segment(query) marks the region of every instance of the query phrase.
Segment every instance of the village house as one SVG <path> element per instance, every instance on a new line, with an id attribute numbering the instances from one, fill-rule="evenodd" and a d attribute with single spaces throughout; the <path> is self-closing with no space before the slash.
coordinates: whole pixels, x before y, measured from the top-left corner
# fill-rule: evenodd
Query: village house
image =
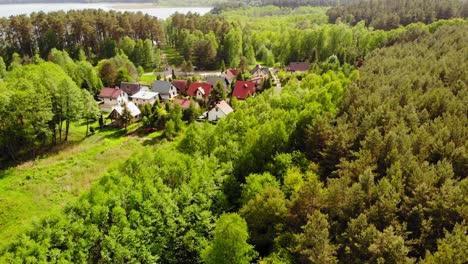
<path id="1" fill-rule="evenodd" d="M 254 77 L 256 78 L 252 78 L 250 81 L 255 83 L 255 85 L 256 89 L 260 89 L 262 84 L 263 84 L 264 79 L 261 77 Z"/>
<path id="2" fill-rule="evenodd" d="M 132 96 L 139 92 L 141 89 L 141 87 L 139 83 L 133 83 L 125 82 L 121 82 L 120 86 L 119 88 L 123 90 L 123 91 L 127 93 L 127 95 L 131 97 Z"/>
<path id="3" fill-rule="evenodd" d="M 239 70 L 237 69 L 229 69 L 225 71 L 220 75 L 220 76 L 226 80 L 229 86 L 234 80 L 235 82 L 237 75 L 239 72 Z"/>
<path id="4" fill-rule="evenodd" d="M 225 100 L 222 101 L 216 104 L 217 105 L 203 115 L 203 117 L 210 121 L 217 121 L 220 119 L 225 117 L 229 114 L 234 111 L 231 107 Z"/>
<path id="5" fill-rule="evenodd" d="M 307 62 L 290 62 L 288 68 L 287 66 L 287 71 L 292 73 L 299 72 L 305 72 L 309 70 L 310 66 L 311 65 Z"/>
<path id="6" fill-rule="evenodd" d="M 208 76 L 206 82 L 211 84 L 213 87 L 219 82 L 220 82 L 224 85 L 223 86 L 227 93 L 229 93 L 229 82 L 226 78 L 219 76 Z"/>
<path id="7" fill-rule="evenodd" d="M 127 103 L 128 101 L 128 96 L 126 92 L 119 88 L 118 87 L 114 88 L 110 88 L 106 87 L 105 89 L 104 87 L 98 97 L 102 99 L 104 101 L 103 102 L 100 106 L 101 110 L 105 112 L 112 112 L 112 111 L 115 107 L 119 106 L 123 103 Z"/>
<path id="8" fill-rule="evenodd" d="M 187 89 L 187 81 L 185 80 L 174 80 L 173 79 L 172 84 L 177 89 L 179 94 L 186 95 Z"/>
<path id="9" fill-rule="evenodd" d="M 257 65 L 250 71 L 250 75 L 251 73 L 253 79 L 260 78 L 263 80 L 268 79 L 270 76 L 270 72 L 269 68 L 265 68 L 259 65 Z"/>
<path id="10" fill-rule="evenodd" d="M 187 94 L 188 95 L 192 97 L 194 97 L 201 100 L 207 100 L 209 97 L 213 86 L 209 83 L 194 82 L 190 84 Z"/>
<path id="11" fill-rule="evenodd" d="M 148 104 L 152 105 L 157 101 L 159 100 L 159 94 L 155 92 L 145 91 L 139 91 L 139 92 L 130 97 L 135 104 L 138 105 L 143 105 Z"/>
<path id="12" fill-rule="evenodd" d="M 123 113 L 125 107 L 128 109 L 131 114 L 133 118 L 133 121 L 138 121 L 140 118 L 141 112 L 139 108 L 132 102 L 129 102 L 115 107 L 112 112 L 111 112 L 107 118 L 113 120 L 111 124 L 118 127 L 122 127 L 123 125 L 121 121 L 121 117 Z"/>
<path id="13" fill-rule="evenodd" d="M 152 91 L 158 93 L 160 97 L 161 100 L 165 101 L 169 101 L 173 99 L 178 95 L 177 90 L 177 89 L 171 82 L 159 80 L 155 80 L 153 83 L 152 87 Z"/>
<path id="14" fill-rule="evenodd" d="M 174 100 L 173 99 L 173 104 L 178 104 L 184 110 L 188 109 L 190 106 L 191 100 L 186 98 L 178 98 Z M 198 108 L 200 107 L 198 103 L 196 102 L 194 102 L 195 107 Z"/>
<path id="15" fill-rule="evenodd" d="M 256 83 L 251 81 L 236 81 L 232 96 L 234 98 L 241 99 L 239 100 L 244 100 L 248 98 L 250 96 L 254 96 L 256 88 L 255 90 Z"/>

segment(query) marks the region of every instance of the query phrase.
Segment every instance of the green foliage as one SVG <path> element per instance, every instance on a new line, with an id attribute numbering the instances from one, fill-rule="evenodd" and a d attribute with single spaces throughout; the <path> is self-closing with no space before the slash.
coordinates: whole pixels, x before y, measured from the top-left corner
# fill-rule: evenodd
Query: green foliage
<path id="1" fill-rule="evenodd" d="M 6 68 L 5 62 L 4 61 L 2 57 L 0 55 L 0 79 L 1 79 L 5 78 L 7 73 Z"/>
<path id="2" fill-rule="evenodd" d="M 50 216 L 34 224 L 34 229 L 19 237 L 2 253 L 2 260 L 8 261 L 27 259 L 34 261 L 53 261 L 54 257 L 70 262 L 86 262 L 91 259 L 97 262 L 121 262 L 125 261 L 149 263 L 155 261 L 200 263 L 201 257 L 200 252 L 208 246 L 207 238 L 212 231 L 216 219 L 211 210 L 221 193 L 217 187 L 225 172 L 223 168 L 218 168 L 215 159 L 204 158 L 197 161 L 190 156 L 178 153 L 167 147 L 152 148 L 135 155 L 122 165 L 110 171 L 80 199 L 66 208 L 65 213 L 58 216 Z M 245 221 L 238 216 L 232 224 L 240 224 L 238 231 L 230 240 L 239 245 L 237 253 L 240 260 L 252 260 L 252 249 L 246 242 L 248 236 Z M 226 239 L 222 220 L 220 219 L 214 241 Z M 237 243 L 237 238 L 243 238 L 243 242 Z M 213 173 L 213 178 L 207 175 Z"/>
<path id="3" fill-rule="evenodd" d="M 341 21 L 355 24 L 361 21 L 365 21 L 366 25 L 372 26 L 377 29 L 382 29 L 386 30 L 390 29 L 397 28 L 401 25 L 405 26 L 409 24 L 417 22 L 430 23 L 440 19 L 449 19 L 459 17 L 468 17 L 466 11 L 468 7 L 467 3 L 463 1 L 441 0 L 443 1 L 419 0 L 391 1 L 387 0 L 369 1 L 363 1 L 361 0 L 346 6 L 339 6 L 332 8 L 327 12 L 330 22 L 333 23 Z"/>
<path id="4" fill-rule="evenodd" d="M 279 184 L 273 176 L 268 173 L 259 175 L 257 174 L 252 174 L 246 177 L 246 183 L 242 185 L 242 196 L 241 198 L 242 204 L 246 205 L 250 200 L 254 199 L 256 195 L 262 193 L 265 188 L 270 187 L 279 187 Z"/>
<path id="5" fill-rule="evenodd" d="M 133 116 L 132 114 L 125 103 L 124 103 L 122 107 L 122 112 L 120 116 L 119 117 L 118 122 L 127 130 L 128 125 L 132 123 L 133 121 Z"/>
<path id="6" fill-rule="evenodd" d="M 124 55 L 118 55 L 109 59 L 102 60 L 98 63 L 97 68 L 102 80 L 103 84 L 107 87 L 114 87 L 120 84 L 121 81 L 133 81 L 138 78 L 138 74 L 137 70 L 132 62 Z"/>
<path id="7" fill-rule="evenodd" d="M 83 111 L 84 98 L 80 90 L 73 81 L 59 66 L 51 63 L 44 63 L 37 65 L 19 66 L 9 73 L 4 81 L 6 86 L 12 89 L 2 91 L 2 96 L 9 99 L 4 100 L 2 108 L 4 112 L 1 121 L 2 126 L 1 137 L 2 158 L 16 159 L 17 155 L 34 155 L 38 149 L 58 140 L 67 140 L 70 123 L 79 119 Z M 62 129 L 65 122 L 65 131 Z"/>
<path id="8" fill-rule="evenodd" d="M 301 257 L 300 259 L 302 263 L 337 263 L 338 261 L 335 255 L 335 247 L 329 242 L 329 232 L 328 230 L 330 227 L 326 216 L 319 211 L 315 211 L 313 215 L 308 216 L 308 221 L 306 225 L 302 227 L 303 232 L 294 236 L 297 241 L 297 246 L 295 250 L 299 253 Z"/>
<path id="9" fill-rule="evenodd" d="M 222 263 L 250 263 L 256 257 L 256 253 L 253 249 L 247 242 L 249 235 L 247 231 L 247 225 L 244 219 L 236 214 L 226 214 L 221 216 L 216 223 L 213 240 L 209 246 L 203 251 L 203 258 L 204 262 L 209 264 Z"/>
<path id="10" fill-rule="evenodd" d="M 247 53 L 265 60 L 271 53 L 280 66 L 292 61 L 311 61 L 310 71 L 302 73 L 278 73 L 283 87 L 281 93 L 265 92 L 241 102 L 231 101 L 237 110 L 216 124 L 193 122 L 185 129 L 184 119 L 190 122 L 196 116 L 194 107 L 183 112 L 177 104 L 143 106 L 142 113 L 144 126 L 166 130 L 148 136 L 144 141 L 145 151 L 138 152 L 123 165 L 111 171 L 85 195 L 58 215 L 48 215 L 12 242 L 2 253 L 3 263 L 18 260 L 51 262 L 216 263 L 248 263 L 258 259 L 259 263 L 409 263 L 466 262 L 465 247 L 467 207 L 466 155 L 467 102 L 466 20 L 452 20 L 431 25 L 415 24 L 389 31 L 371 30 L 362 22 L 352 27 L 343 24 L 325 25 L 321 21 L 325 10 L 309 8 L 294 10 L 265 7 L 261 12 L 256 8 L 244 8 L 233 12 L 245 12 L 244 20 L 238 23 L 214 15 L 175 14 L 168 22 L 169 45 L 176 47 L 186 60 L 183 70 L 190 71 L 192 59 L 198 66 L 205 63 L 200 54 L 206 46 L 221 63 L 242 60 L 241 67 L 248 61 Z M 56 117 L 72 121 L 87 112 L 70 108 L 66 91 L 74 91 L 73 81 L 57 66 L 32 65 L 23 67 L 19 64 L 40 60 L 24 58 L 0 85 L 0 144 L 7 154 L 11 142 L 28 142 L 28 147 L 42 144 L 43 135 L 51 142 L 51 125 L 59 128 Z M 116 72 L 121 67 L 132 73 L 129 61 L 123 53 L 98 65 L 101 74 L 104 65 L 109 64 Z M 143 64 L 144 41 L 135 41 L 135 47 Z M 33 102 L 37 101 L 45 112 L 31 114 Z M 44 76 L 63 76 L 57 82 Z M 314 10 L 315 19 L 302 14 Z M 62 54 L 54 54 L 61 60 L 69 60 Z M 20 102 L 30 108 L 19 109 Z M 40 98 L 34 97 L 33 90 L 40 94 Z"/>
<path id="11" fill-rule="evenodd" d="M 128 82 L 132 81 L 131 77 L 130 77 L 126 68 L 124 67 L 122 67 L 117 70 L 117 75 L 115 81 L 116 84 L 119 84 L 123 82 Z"/>
<path id="12" fill-rule="evenodd" d="M 215 85 L 211 91 L 210 96 L 209 102 L 210 108 L 213 107 L 219 102 L 226 99 L 226 90 L 224 87 L 223 83 L 220 81 L 218 81 Z"/>
<path id="13" fill-rule="evenodd" d="M 124 52 L 127 57 L 133 56 L 132 55 L 133 53 L 135 48 L 136 42 L 131 38 L 127 36 L 126 36 L 119 40 L 118 47 L 120 49 Z"/>
<path id="14" fill-rule="evenodd" d="M 122 49 L 127 56 L 132 56 L 128 53 L 133 48 L 130 39 L 145 40 L 156 40 L 164 42 L 165 34 L 162 22 L 155 17 L 147 16 L 142 13 L 123 12 L 109 12 L 102 10 L 71 10 L 67 12 L 60 11 L 47 13 L 36 12 L 28 16 L 12 16 L 2 21 L 1 34 L 11 36 L 9 40 L 4 42 L 0 48 L 0 54 L 4 56 L 8 55 L 7 61 L 11 63 L 10 57 L 12 53 L 16 52 L 23 56 L 31 57 L 36 53 L 40 54 L 45 59 L 53 48 L 66 51 L 75 59 L 78 59 L 81 48 L 86 47 L 84 52 L 88 58 L 110 58 L 116 56 L 116 47 Z M 146 30 L 140 30 L 143 26 Z M 140 66 L 139 62 L 133 61 Z"/>
<path id="15" fill-rule="evenodd" d="M 466 223 L 462 222 L 461 224 L 456 224 L 452 232 L 445 231 L 445 237 L 438 240 L 438 247 L 437 251 L 432 255 L 429 251 L 426 256 L 422 263 L 428 263 L 426 264 L 435 263 L 453 263 L 460 264 L 466 262 L 468 259 L 468 250 L 467 246 L 468 230 Z"/>
<path id="16" fill-rule="evenodd" d="M 265 186 L 260 191 L 256 192 L 256 196 L 248 201 L 239 211 L 240 214 L 246 221 L 251 235 L 250 240 L 253 245 L 255 245 L 257 251 L 262 255 L 266 255 L 271 252 L 274 240 L 280 231 L 286 217 L 287 211 L 286 200 L 283 193 L 278 186 Z M 248 190 L 252 193 L 253 189 Z"/>
<path id="17" fill-rule="evenodd" d="M 183 110 L 183 120 L 188 122 L 189 124 L 195 121 L 200 115 L 200 109 L 191 98 L 190 103 L 190 104 L 188 108 Z"/>

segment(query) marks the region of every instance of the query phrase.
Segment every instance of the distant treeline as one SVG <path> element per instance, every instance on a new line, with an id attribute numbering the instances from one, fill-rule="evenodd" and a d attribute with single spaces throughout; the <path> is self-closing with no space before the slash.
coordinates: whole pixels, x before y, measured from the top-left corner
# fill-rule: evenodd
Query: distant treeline
<path id="1" fill-rule="evenodd" d="M 29 16 L 21 15 L 8 18 L 0 18 L 0 54 L 8 64 L 13 53 L 31 57 L 36 53 L 45 59 L 53 48 L 68 51 L 72 58 L 77 58 L 80 50 L 83 50 L 89 59 L 94 60 L 111 57 L 116 54 L 106 54 L 109 50 L 114 53 L 116 42 L 126 36 L 136 40 L 143 39 L 148 39 L 155 43 L 163 43 L 165 38 L 164 29 L 161 22 L 155 17 L 140 13 L 136 13 L 95 10 L 75 10 L 67 12 L 33 13 Z"/>
<path id="2" fill-rule="evenodd" d="M 309 6 L 330 6 L 345 5 L 350 4 L 356 1 L 357 0 L 242 0 L 241 2 L 251 5 L 256 5 L 260 6 L 265 5 L 272 5 L 284 7 L 288 7 Z"/>
<path id="3" fill-rule="evenodd" d="M 259 6 L 268 5 L 273 5 L 286 7 L 309 6 L 332 6 L 349 4 L 357 0 L 242 0 L 238 1 L 216 0 L 200 0 L 196 1 L 182 0 L 124 0 L 126 1 L 118 0 L 69 0 L 65 2 L 86 3 L 98 3 L 102 2 L 107 3 L 111 2 L 120 3 L 124 2 L 127 3 L 146 3 L 151 2 L 156 4 L 180 6 L 184 4 L 188 6 L 196 6 L 205 5 L 212 6 L 218 4 L 229 3 L 227 4 L 236 3 Z M 0 4 L 10 4 L 33 3 L 64 3 L 64 0 L 0 0 Z"/>
<path id="4" fill-rule="evenodd" d="M 108 0 L 104 1 L 98 0 L 66 0 L 68 1 L 60 0 L 0 0 L 0 4 L 15 4 L 36 3 L 98 3 L 102 2 L 107 3 L 123 3 L 121 2 L 130 3 L 144 3 L 153 2 L 155 1 L 149 0 L 128 0 L 124 1 L 118 0 Z"/>
<path id="5" fill-rule="evenodd" d="M 331 6 L 348 5 L 357 1 L 358 0 L 242 0 L 238 1 L 221 1 L 213 8 L 212 13 L 217 14 L 221 13 L 222 11 L 239 8 L 246 5 L 251 6 L 266 6 L 270 5 L 282 7 L 291 7 L 293 8 L 303 6 Z"/>
<path id="6" fill-rule="evenodd" d="M 440 19 L 447 19 L 461 17 L 465 18 L 468 17 L 468 2 L 459 0 L 402 0 L 398 1 L 388 0 L 360 0 L 350 4 L 334 7 L 328 11 L 329 21 L 335 23 L 340 20 L 354 25 L 361 21 L 365 21 L 367 26 L 371 26 L 377 29 L 382 29 L 386 30 L 396 28 L 402 25 L 407 25 L 416 22 L 422 22 L 428 24 Z"/>

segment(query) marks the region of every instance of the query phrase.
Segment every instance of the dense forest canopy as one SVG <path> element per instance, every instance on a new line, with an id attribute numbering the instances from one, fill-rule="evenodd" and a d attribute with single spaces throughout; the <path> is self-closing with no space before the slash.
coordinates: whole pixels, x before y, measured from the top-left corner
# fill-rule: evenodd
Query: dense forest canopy
<path id="1" fill-rule="evenodd" d="M 185 111 L 178 104 L 158 103 L 142 107 L 142 126 L 157 129 L 158 139 L 143 138 L 140 149 L 119 165 L 105 172 L 85 193 L 58 212 L 48 213 L 0 249 L 0 263 L 344 263 L 447 263 L 463 264 L 468 262 L 468 48 L 468 20 L 459 17 L 463 10 L 446 17 L 438 17 L 438 11 L 454 8 L 458 1 L 440 1 L 421 11 L 422 16 L 394 26 L 375 27 L 378 20 L 386 17 L 386 9 L 369 19 L 327 21 L 331 15 L 354 10 L 355 6 L 379 4 L 384 1 L 359 2 L 332 9 L 312 7 L 244 6 L 217 14 L 175 14 L 165 22 L 139 14 L 87 10 L 11 17 L 0 21 L 0 77 L 0 160 L 10 161 L 67 140 L 72 122 L 97 120 L 100 113 L 93 98 L 104 86 L 116 86 L 122 81 L 136 81 L 145 70 L 153 71 L 162 60 L 161 50 L 176 51 L 184 62 L 174 67 L 219 71 L 230 67 L 239 69 L 238 80 L 248 77 L 251 66 L 258 64 L 274 68 L 270 75 L 279 86 L 265 89 L 244 101 L 228 98 L 221 82 L 212 89 L 216 97 L 229 101 L 235 111 L 215 123 L 194 121 L 200 114 L 193 100 Z M 310 62 L 309 71 L 295 74 L 285 70 L 289 62 Z M 323 3 L 319 1 L 289 1 L 289 5 Z M 414 0 L 414 8 L 400 9 L 410 13 L 419 9 L 419 2 Z M 285 3 L 286 1 L 258 1 L 258 5 Z M 126 135 L 124 128 L 109 137 Z M 434 19 L 426 20 L 425 11 L 432 12 Z M 403 20 L 407 13 L 394 14 Z M 186 82 L 200 81 L 195 76 Z M 388 8 L 397 8 L 386 2 Z"/>
<path id="2" fill-rule="evenodd" d="M 422 263 L 437 263 L 442 259 L 452 259 L 454 264 L 467 261 L 466 187 L 467 183 L 467 94 L 466 21 L 455 24 L 415 25 L 394 39 L 392 46 L 372 52 L 359 72 L 334 60 L 318 64 L 313 73 L 306 74 L 300 82 L 292 76 L 281 94 L 264 93 L 241 104 L 235 113 L 215 126 L 208 123 L 193 123 L 179 142 L 159 146 L 134 156 L 119 168 L 111 171 L 75 204 L 69 205 L 63 214 L 50 216 L 35 224 L 33 229 L 19 237 L 3 253 L 2 260 L 8 262 L 17 260 L 61 262 L 113 262 L 216 263 L 224 253 L 235 262 L 244 263 L 259 259 L 265 263 L 307 263 L 317 261 L 329 263 L 353 263 L 370 262 L 411 263 L 419 259 Z M 226 233 L 226 226 L 236 231 Z"/>
<path id="3" fill-rule="evenodd" d="M 348 5 L 333 7 L 328 12 L 329 19 L 331 23 L 335 23 L 339 21 L 349 23 L 353 25 L 361 21 L 365 21 L 366 25 L 371 26 L 377 29 L 391 29 L 417 22 L 430 23 L 440 19 L 447 19 L 459 17 L 468 18 L 468 1 L 460 0 L 408 0 L 400 1 L 378 0 L 360 0 Z"/>
<path id="4" fill-rule="evenodd" d="M 24 56 L 32 57 L 37 52 L 44 60 L 53 48 L 68 51 L 72 58 L 77 59 L 81 49 L 91 61 L 104 58 L 109 58 L 115 55 L 116 42 L 125 37 L 130 37 L 134 40 L 143 40 L 148 39 L 155 42 L 163 43 L 165 39 L 164 29 L 161 21 L 154 17 L 140 13 L 120 12 L 97 10 L 80 10 L 81 11 L 57 12 L 45 13 L 41 12 L 33 13 L 29 16 L 23 15 L 0 18 L 0 39 L 4 40 L 0 44 L 0 55 L 9 63 L 14 52 Z"/>

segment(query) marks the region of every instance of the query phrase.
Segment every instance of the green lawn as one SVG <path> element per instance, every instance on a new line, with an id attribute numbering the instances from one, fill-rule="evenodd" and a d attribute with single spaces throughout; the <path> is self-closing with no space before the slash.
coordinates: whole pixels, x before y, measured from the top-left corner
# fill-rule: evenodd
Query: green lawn
<path id="1" fill-rule="evenodd" d="M 151 85 L 156 79 L 157 76 L 155 74 L 149 73 L 145 73 L 147 74 L 144 74 L 140 77 L 139 82 L 143 84 Z"/>
<path id="2" fill-rule="evenodd" d="M 4 247 L 12 238 L 28 227 L 31 223 L 45 214 L 62 208 L 68 203 L 76 199 L 110 168 L 122 163 L 135 151 L 144 147 L 142 138 L 131 136 L 125 136 L 125 131 L 116 129 L 107 129 L 84 139 L 85 127 L 80 126 L 71 129 L 70 137 L 71 143 L 59 147 L 46 156 L 37 159 L 0 172 L 0 248 Z M 129 127 L 129 131 L 137 129 L 141 124 L 134 124 Z"/>
<path id="3" fill-rule="evenodd" d="M 166 55 L 169 65 L 174 66 L 178 66 L 182 65 L 184 59 L 176 49 L 172 48 L 164 48 L 162 52 Z"/>

